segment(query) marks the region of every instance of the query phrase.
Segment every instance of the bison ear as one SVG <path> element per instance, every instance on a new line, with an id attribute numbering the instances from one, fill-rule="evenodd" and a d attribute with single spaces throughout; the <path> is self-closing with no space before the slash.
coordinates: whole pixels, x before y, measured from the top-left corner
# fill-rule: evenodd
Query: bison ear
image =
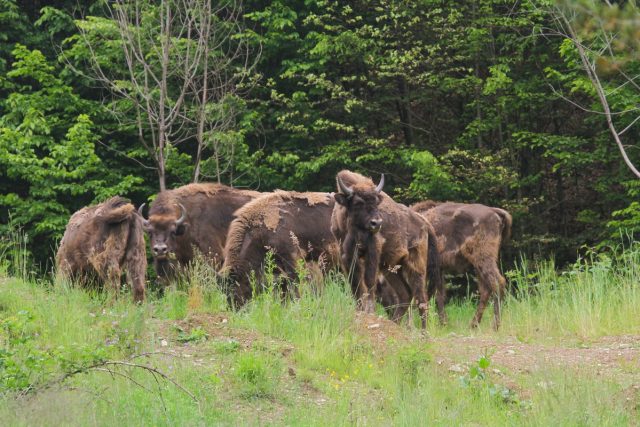
<path id="1" fill-rule="evenodd" d="M 185 222 L 176 227 L 176 229 L 175 234 L 179 236 L 184 234 L 189 226 L 189 224 Z"/>
<path id="2" fill-rule="evenodd" d="M 337 203 L 344 206 L 347 206 L 349 198 L 344 194 L 340 193 L 336 193 L 335 195 L 334 193 L 334 198 Z"/>

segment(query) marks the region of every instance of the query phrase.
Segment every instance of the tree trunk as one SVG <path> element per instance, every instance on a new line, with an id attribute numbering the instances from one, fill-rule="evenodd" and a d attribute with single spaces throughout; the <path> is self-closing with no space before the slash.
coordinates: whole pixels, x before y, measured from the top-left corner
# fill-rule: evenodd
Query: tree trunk
<path id="1" fill-rule="evenodd" d="M 403 77 L 398 77 L 398 87 L 400 95 L 400 99 L 397 103 L 397 107 L 400 119 L 405 137 L 406 143 L 410 146 L 414 144 L 413 127 L 411 121 L 411 117 L 409 107 L 409 102 L 407 99 L 407 93 L 406 82 Z"/>
<path id="2" fill-rule="evenodd" d="M 161 127 L 158 133 L 158 146 L 159 148 L 156 154 L 157 158 L 158 172 L 160 191 L 164 191 L 166 189 L 165 168 L 165 152 L 164 148 L 166 143 L 165 138 L 166 140 L 165 130 Z"/>

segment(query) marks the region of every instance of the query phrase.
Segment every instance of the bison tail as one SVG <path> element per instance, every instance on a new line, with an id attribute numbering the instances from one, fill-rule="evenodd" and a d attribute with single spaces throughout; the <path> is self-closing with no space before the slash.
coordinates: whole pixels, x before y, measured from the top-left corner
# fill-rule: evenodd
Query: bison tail
<path id="1" fill-rule="evenodd" d="M 434 295 L 436 291 L 443 292 L 442 264 L 440 254 L 438 250 L 437 238 L 434 229 L 430 226 L 428 230 L 428 264 L 427 262 L 428 292 L 429 295 Z"/>
<path id="2" fill-rule="evenodd" d="M 118 224 L 131 218 L 135 211 L 134 207 L 127 199 L 117 196 L 107 201 L 99 215 L 107 224 Z"/>
<path id="3" fill-rule="evenodd" d="M 247 224 L 243 219 L 245 218 L 237 218 L 231 222 L 227 235 L 224 251 L 224 262 L 222 268 L 219 273 L 222 275 L 227 276 L 234 271 L 235 267 L 237 267 L 241 260 L 242 252 L 247 232 Z"/>
<path id="4" fill-rule="evenodd" d="M 508 242 L 511 236 L 512 220 L 512 216 L 505 210 L 498 208 L 491 208 L 500 216 L 502 223 L 502 244 Z"/>

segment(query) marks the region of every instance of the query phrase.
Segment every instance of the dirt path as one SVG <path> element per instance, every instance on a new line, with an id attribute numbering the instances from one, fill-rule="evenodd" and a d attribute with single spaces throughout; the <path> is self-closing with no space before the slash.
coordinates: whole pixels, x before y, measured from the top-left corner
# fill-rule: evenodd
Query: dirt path
<path id="1" fill-rule="evenodd" d="M 393 343 L 401 343 L 416 339 L 424 339 L 431 344 L 436 362 L 454 372 L 466 372 L 482 355 L 488 355 L 493 367 L 515 374 L 528 373 L 553 368 L 585 369 L 597 375 L 602 375 L 610 377 L 631 379 L 640 385 L 640 335 L 607 336 L 580 343 L 570 340 L 559 344 L 557 338 L 546 343 L 524 343 L 513 337 L 486 335 L 465 335 L 451 334 L 445 337 L 419 338 L 419 331 L 410 331 L 386 319 L 375 316 L 357 313 L 357 326 L 361 334 L 368 336 L 373 346 L 381 350 Z"/>
<path id="2" fill-rule="evenodd" d="M 434 339 L 438 364 L 450 363 L 450 370 L 465 369 L 465 365 L 473 363 L 482 355 L 489 355 L 493 365 L 504 368 L 513 373 L 528 373 L 550 368 L 587 369 L 596 374 L 612 377 L 631 376 L 640 381 L 640 336 L 627 335 L 602 337 L 580 345 L 549 343 L 551 344 L 523 343 L 512 337 L 463 336 L 453 335 L 448 337 Z"/>

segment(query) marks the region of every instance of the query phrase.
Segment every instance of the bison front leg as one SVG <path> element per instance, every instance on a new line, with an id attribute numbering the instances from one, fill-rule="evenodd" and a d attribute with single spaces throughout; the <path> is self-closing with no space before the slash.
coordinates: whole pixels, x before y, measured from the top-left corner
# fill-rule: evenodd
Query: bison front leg
<path id="1" fill-rule="evenodd" d="M 355 239 L 352 234 L 348 234 L 342 245 L 341 252 L 341 263 L 343 271 L 349 280 L 354 298 L 358 299 L 361 292 L 361 276 L 362 276 L 357 252 L 358 248 Z"/>
<path id="2" fill-rule="evenodd" d="M 288 253 L 284 254 L 279 254 L 277 257 L 277 264 L 281 272 L 283 273 L 280 278 L 281 284 L 281 296 L 283 301 L 289 296 L 299 300 L 300 295 L 297 280 L 297 272 L 296 268 L 297 266 L 296 259 L 300 257 L 297 254 Z"/>
<path id="3" fill-rule="evenodd" d="M 252 289 L 250 283 L 249 278 L 243 275 L 242 278 L 240 275 L 233 279 L 233 276 L 229 279 L 230 283 L 230 287 L 228 301 L 229 305 L 233 308 L 238 309 L 245 305 L 251 298 L 252 293 Z"/>
<path id="4" fill-rule="evenodd" d="M 375 296 L 375 292 L 377 285 L 378 271 L 380 259 L 379 252 L 375 239 L 369 238 L 366 244 L 366 250 L 364 262 L 364 286 L 362 286 L 362 302 L 365 312 L 370 313 L 374 313 L 376 300 Z"/>

